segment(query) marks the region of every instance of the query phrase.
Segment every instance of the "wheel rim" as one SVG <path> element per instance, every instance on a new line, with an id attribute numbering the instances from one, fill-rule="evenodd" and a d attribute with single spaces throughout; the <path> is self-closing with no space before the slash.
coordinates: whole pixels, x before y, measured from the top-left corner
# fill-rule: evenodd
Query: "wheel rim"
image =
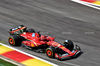
<path id="1" fill-rule="evenodd" d="M 14 44 L 14 40 L 11 38 L 10 37 L 9 42 L 10 44 Z"/>
<path id="2" fill-rule="evenodd" d="M 47 55 L 49 56 L 53 55 L 52 54 L 51 50 L 47 50 Z"/>

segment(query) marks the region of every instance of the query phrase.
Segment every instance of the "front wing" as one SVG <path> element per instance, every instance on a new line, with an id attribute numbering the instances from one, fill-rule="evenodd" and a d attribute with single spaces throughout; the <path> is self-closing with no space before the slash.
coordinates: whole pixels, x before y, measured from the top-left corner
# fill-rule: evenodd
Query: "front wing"
<path id="1" fill-rule="evenodd" d="M 62 60 L 68 58 L 75 57 L 82 51 L 80 50 L 72 50 L 72 53 L 74 54 L 70 54 L 66 53 L 61 55 L 62 54 L 55 53 L 55 58 Z"/>

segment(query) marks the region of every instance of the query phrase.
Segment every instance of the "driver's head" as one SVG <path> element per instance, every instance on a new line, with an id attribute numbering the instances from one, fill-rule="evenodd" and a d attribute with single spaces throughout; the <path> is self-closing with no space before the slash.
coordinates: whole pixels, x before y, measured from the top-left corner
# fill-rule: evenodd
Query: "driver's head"
<path id="1" fill-rule="evenodd" d="M 68 40 L 66 40 L 62 43 L 64 44 L 68 44 Z"/>

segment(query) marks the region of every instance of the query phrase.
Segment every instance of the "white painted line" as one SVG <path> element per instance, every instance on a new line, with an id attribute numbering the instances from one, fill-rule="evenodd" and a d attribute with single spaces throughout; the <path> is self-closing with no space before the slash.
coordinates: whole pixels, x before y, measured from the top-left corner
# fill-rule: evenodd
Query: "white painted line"
<path id="1" fill-rule="evenodd" d="M 81 4 L 86 5 L 86 6 L 94 8 L 100 10 L 100 5 L 93 4 L 91 3 L 85 2 L 78 0 L 71 0 L 71 1 Z"/>
<path id="2" fill-rule="evenodd" d="M 94 6 L 100 7 L 100 5 L 95 4 L 86 2 L 84 2 Z"/>
<path id="3" fill-rule="evenodd" d="M 37 59 L 45 62 L 54 66 L 59 66 L 56 64 L 52 63 L 48 61 L 35 56 L 22 51 L 9 46 L 2 43 L 0 43 L 2 45 L 6 47 L 10 48 L 19 52 L 25 54 L 29 56 Z"/>
<path id="4" fill-rule="evenodd" d="M 4 46 L 12 49 L 22 53 L 28 55 L 29 56 L 37 59 L 45 62 L 54 66 L 59 66 L 59 65 L 52 63 L 48 61 L 35 56 L 22 51 L 9 46 L 2 43 L 0 43 L 0 44 Z M 67 62 L 61 62 L 67 65 L 76 66 L 81 66 L 79 65 Z M 59 60 L 58 62 L 60 62 Z"/>

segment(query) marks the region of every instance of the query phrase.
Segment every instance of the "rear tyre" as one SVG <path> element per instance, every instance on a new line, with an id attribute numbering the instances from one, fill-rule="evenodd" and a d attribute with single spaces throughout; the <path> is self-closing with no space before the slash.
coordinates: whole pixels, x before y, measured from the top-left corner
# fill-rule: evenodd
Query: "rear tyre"
<path id="1" fill-rule="evenodd" d="M 47 51 L 45 51 L 47 56 L 51 58 L 55 57 L 55 53 L 56 51 L 54 47 L 50 47 L 45 50 Z"/>
<path id="2" fill-rule="evenodd" d="M 18 46 L 21 45 L 21 38 L 20 37 L 15 35 L 11 35 L 8 39 L 9 44 L 14 46 Z"/>

